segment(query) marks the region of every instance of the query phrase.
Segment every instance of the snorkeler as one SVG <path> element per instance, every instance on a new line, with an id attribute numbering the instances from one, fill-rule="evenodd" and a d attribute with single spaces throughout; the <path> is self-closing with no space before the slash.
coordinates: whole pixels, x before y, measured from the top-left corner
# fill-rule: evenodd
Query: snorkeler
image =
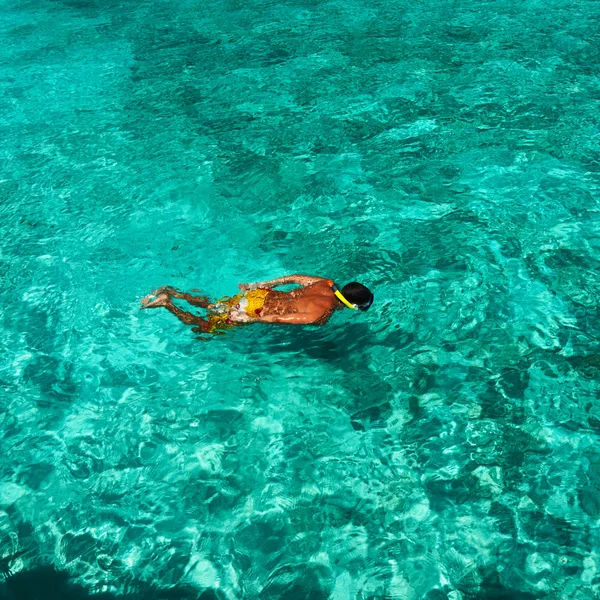
<path id="1" fill-rule="evenodd" d="M 349 283 L 341 289 L 332 281 L 324 278 L 302 275 L 290 275 L 268 281 L 245 284 L 239 284 L 240 293 L 231 298 L 223 298 L 214 303 L 204 296 L 196 296 L 179 291 L 169 286 L 161 288 L 142 299 L 142 309 L 164 307 L 185 324 L 196 326 L 195 331 L 210 333 L 244 323 L 272 323 L 302 325 L 321 325 L 327 322 L 334 311 L 346 307 L 356 310 L 366 311 L 373 303 L 373 294 L 368 288 L 357 282 Z M 172 298 L 184 300 L 190 304 L 207 310 L 205 318 L 182 310 L 173 303 Z M 286 291 L 277 291 L 272 288 L 293 283 L 301 287 Z"/>

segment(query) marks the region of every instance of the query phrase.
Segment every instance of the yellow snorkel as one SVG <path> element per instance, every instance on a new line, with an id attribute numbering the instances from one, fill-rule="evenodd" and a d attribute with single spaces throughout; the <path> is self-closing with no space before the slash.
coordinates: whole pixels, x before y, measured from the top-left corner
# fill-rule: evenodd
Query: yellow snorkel
<path id="1" fill-rule="evenodd" d="M 329 285 L 337 298 L 347 307 L 353 310 L 358 310 L 358 306 L 349 302 L 343 295 L 340 290 L 338 286 L 332 280 L 328 280 Z"/>

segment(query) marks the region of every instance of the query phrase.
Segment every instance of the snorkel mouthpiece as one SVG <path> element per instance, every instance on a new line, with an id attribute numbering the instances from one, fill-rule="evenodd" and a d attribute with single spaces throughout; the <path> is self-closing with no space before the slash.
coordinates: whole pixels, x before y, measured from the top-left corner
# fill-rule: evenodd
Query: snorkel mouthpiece
<path id="1" fill-rule="evenodd" d="M 344 297 L 339 288 L 339 286 L 330 280 L 330 286 L 335 295 L 344 305 L 353 310 L 357 310 L 360 308 L 356 305 L 351 303 Z"/>

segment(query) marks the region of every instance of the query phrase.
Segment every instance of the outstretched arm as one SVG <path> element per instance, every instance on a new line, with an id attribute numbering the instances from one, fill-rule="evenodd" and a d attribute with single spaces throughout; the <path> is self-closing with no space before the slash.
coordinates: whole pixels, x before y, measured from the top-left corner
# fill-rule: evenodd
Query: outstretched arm
<path id="1" fill-rule="evenodd" d="M 260 288 L 265 289 L 270 289 L 281 285 L 292 284 L 296 284 L 305 287 L 309 286 L 321 280 L 326 281 L 326 279 L 322 277 L 294 274 L 266 281 L 244 284 L 239 284 L 239 288 L 243 291 L 256 289 Z"/>

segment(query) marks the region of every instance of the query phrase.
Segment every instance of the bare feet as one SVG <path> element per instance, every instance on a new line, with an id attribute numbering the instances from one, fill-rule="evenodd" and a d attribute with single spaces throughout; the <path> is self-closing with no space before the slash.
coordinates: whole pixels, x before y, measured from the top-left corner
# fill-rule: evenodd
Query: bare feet
<path id="1" fill-rule="evenodd" d="M 160 291 L 162 290 L 158 290 L 145 297 L 141 300 L 141 309 L 155 308 L 160 307 L 168 306 L 171 302 L 170 296 L 166 293 Z"/>

